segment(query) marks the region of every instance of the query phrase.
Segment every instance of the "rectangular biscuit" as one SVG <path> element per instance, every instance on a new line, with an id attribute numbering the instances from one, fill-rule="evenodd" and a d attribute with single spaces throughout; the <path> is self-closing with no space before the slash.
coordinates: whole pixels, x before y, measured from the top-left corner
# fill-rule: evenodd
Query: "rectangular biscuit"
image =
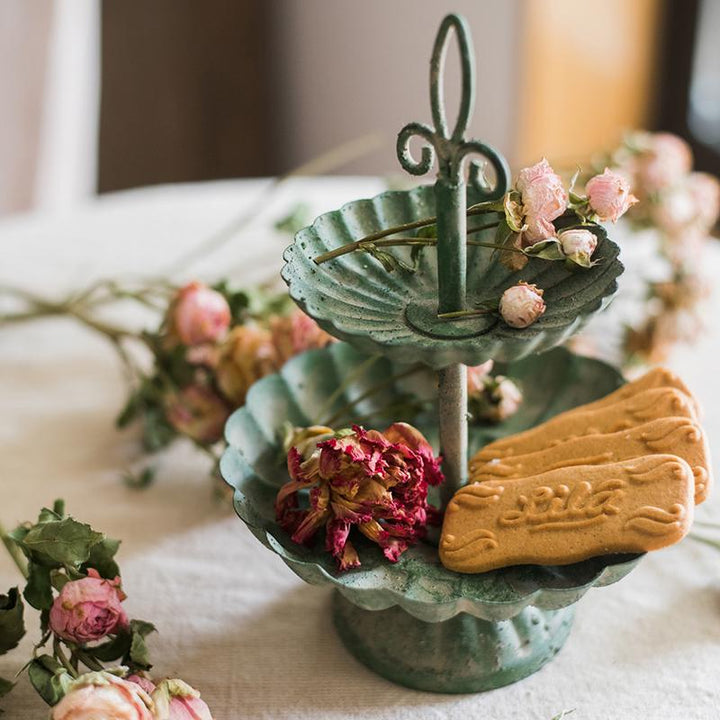
<path id="1" fill-rule="evenodd" d="M 583 435 L 612 433 L 631 428 L 662 417 L 684 417 L 697 420 L 694 404 L 690 398 L 678 389 L 671 387 L 660 387 L 639 392 L 623 399 L 588 410 L 586 404 L 562 413 L 541 424 L 522 432 L 495 441 L 485 446 L 473 457 L 473 461 L 488 461 L 513 455 L 527 454 Z"/>
<path id="2" fill-rule="evenodd" d="M 469 468 L 470 482 L 480 482 L 524 478 L 552 470 L 575 465 L 600 465 L 655 454 L 669 454 L 679 456 L 690 465 L 695 479 L 695 501 L 697 505 L 706 499 L 712 482 L 709 451 L 706 437 L 700 425 L 687 418 L 678 417 L 658 419 L 629 429 L 613 433 L 588 435 L 574 438 L 535 452 L 486 461 L 471 459 Z"/>
<path id="3" fill-rule="evenodd" d="M 659 387 L 673 387 L 681 391 L 692 400 L 697 418 L 701 417 L 701 412 L 697 401 L 685 384 L 676 374 L 665 368 L 654 368 L 639 378 L 622 386 L 615 391 L 598 400 L 583 406 L 585 410 L 595 410 L 607 404 L 611 404 L 643 391 Z"/>
<path id="4" fill-rule="evenodd" d="M 686 462 L 676 456 L 661 454 L 604 465 L 566 467 L 510 482 L 496 480 L 465 486 L 454 495 L 446 510 L 439 548 L 440 560 L 449 570 L 462 573 L 479 573 L 502 567 L 521 564 L 564 565 L 607 554 L 644 552 L 661 548 L 680 541 L 691 527 L 694 512 L 692 471 Z"/>

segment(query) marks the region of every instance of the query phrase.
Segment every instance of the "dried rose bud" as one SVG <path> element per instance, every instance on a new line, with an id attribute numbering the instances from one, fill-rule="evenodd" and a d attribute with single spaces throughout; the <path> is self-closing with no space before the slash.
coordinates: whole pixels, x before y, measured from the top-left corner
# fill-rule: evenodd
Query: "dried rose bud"
<path id="1" fill-rule="evenodd" d="M 500 299 L 499 308 L 500 315 L 507 324 L 515 328 L 525 328 L 534 323 L 546 310 L 546 304 L 542 298 L 544 291 L 531 284 L 522 281 L 506 290 Z"/>
<path id="2" fill-rule="evenodd" d="M 278 365 L 276 354 L 270 333 L 266 330 L 254 325 L 244 325 L 233 328 L 223 343 L 217 365 L 217 380 L 222 393 L 235 405 L 243 404 L 250 386 L 259 379 L 275 371 Z"/>
<path id="3" fill-rule="evenodd" d="M 152 694 L 152 698 L 155 705 L 155 720 L 213 720 L 211 713 L 207 705 L 201 698 L 199 692 L 183 681 L 178 679 L 169 679 L 161 681 Z"/>
<path id="4" fill-rule="evenodd" d="M 643 193 L 651 193 L 666 189 L 678 182 L 691 170 L 693 161 L 691 148 L 683 139 L 670 133 L 645 134 L 641 139 L 641 143 L 644 147 L 634 163 L 634 168 L 638 184 Z"/>
<path id="5" fill-rule="evenodd" d="M 564 213 L 568 205 L 568 194 L 563 185 L 562 179 L 554 171 L 545 158 L 538 163 L 520 171 L 516 185 L 518 190 L 521 194 L 526 229 L 523 235 L 523 245 L 528 246 L 547 238 L 554 237 L 556 233 L 552 221 Z"/>
<path id="6" fill-rule="evenodd" d="M 119 720 L 156 720 L 153 703 L 150 697 L 140 685 L 103 671 L 86 673 L 73 681 L 65 695 L 51 710 L 51 720 L 96 720 L 100 718 Z"/>
<path id="7" fill-rule="evenodd" d="M 312 349 L 322 348 L 334 341 L 333 337 L 320 328 L 316 322 L 303 312 L 298 309 L 285 316 L 277 316 L 271 319 L 270 326 L 272 337 L 278 360 L 282 364 L 299 353 Z"/>
<path id="8" fill-rule="evenodd" d="M 514 381 L 504 376 L 499 375 L 495 377 L 487 377 L 480 388 L 469 394 L 469 406 L 472 416 L 477 420 L 482 420 L 497 423 L 504 421 L 516 413 L 522 402 L 523 396 L 521 391 Z"/>
<path id="9" fill-rule="evenodd" d="M 588 230 L 580 228 L 564 230 L 559 234 L 558 239 L 561 245 L 563 253 L 571 260 L 576 263 L 585 267 L 589 267 L 591 263 L 591 258 L 597 247 L 598 240 L 595 234 Z"/>
<path id="10" fill-rule="evenodd" d="M 168 321 L 168 334 L 176 337 L 181 343 L 190 346 L 219 341 L 226 333 L 231 323 L 231 313 L 228 303 L 222 294 L 199 282 L 192 282 L 179 290 L 170 307 Z"/>
<path id="11" fill-rule="evenodd" d="M 720 213 L 720 181 L 715 177 L 707 173 L 695 172 L 688 176 L 687 183 L 693 200 L 699 227 L 710 230 L 718 220 Z"/>
<path id="12" fill-rule="evenodd" d="M 165 409 L 166 417 L 171 426 L 180 433 L 202 444 L 217 442 L 222 436 L 224 424 L 230 413 L 230 409 L 224 400 L 209 387 L 195 384 L 188 386 L 177 392 L 171 394 L 165 400 Z"/>
<path id="13" fill-rule="evenodd" d="M 477 366 L 467 366 L 467 381 L 468 395 L 479 392 L 484 388 L 485 382 L 493 368 L 494 364 L 494 360 L 489 360 L 482 364 Z"/>
<path id="14" fill-rule="evenodd" d="M 605 167 L 604 172 L 591 178 L 586 185 L 586 192 L 590 207 L 602 222 L 615 222 L 632 206 L 639 201 L 630 191 L 630 184 L 624 176 Z"/>
<path id="15" fill-rule="evenodd" d="M 128 620 L 120 602 L 126 598 L 120 587 L 120 577 L 111 580 L 103 579 L 96 570 L 91 568 L 86 577 L 66 583 L 54 601 L 49 614 L 49 626 L 53 633 L 61 638 L 81 645 L 101 639 L 127 625 Z"/>

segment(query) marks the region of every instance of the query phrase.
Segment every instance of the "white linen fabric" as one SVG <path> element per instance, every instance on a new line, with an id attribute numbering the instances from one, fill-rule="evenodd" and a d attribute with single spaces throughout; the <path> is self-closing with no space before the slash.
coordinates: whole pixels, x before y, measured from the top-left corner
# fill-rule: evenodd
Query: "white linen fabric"
<path id="1" fill-rule="evenodd" d="M 145 491 L 130 490 L 118 479 L 121 471 L 138 463 L 137 437 L 133 431 L 119 433 L 112 425 L 126 392 L 118 362 L 105 341 L 67 319 L 51 319 L 0 329 L 0 517 L 7 526 L 31 517 L 56 497 L 65 497 L 69 513 L 124 541 L 119 554 L 129 615 L 153 621 L 161 631 L 149 641 L 158 676 L 181 677 L 202 691 L 217 720 L 240 718 L 487 719 L 549 719 L 562 710 L 575 709 L 576 720 L 705 720 L 720 715 L 720 553 L 690 540 L 645 558 L 631 575 L 612 587 L 592 590 L 580 603 L 570 640 L 554 661 L 523 682 L 481 695 L 447 696 L 416 692 L 393 685 L 361 666 L 344 649 L 331 627 L 329 589 L 304 585 L 277 557 L 260 545 L 233 513 L 213 499 L 206 458 L 180 442 L 159 457 L 158 481 Z M 160 273 L 179 255 L 257 202 L 266 181 L 237 181 L 147 189 L 107 196 L 64 218 L 22 217 L 0 222 L 0 280 L 54 296 L 100 277 Z M 282 187 L 255 222 L 221 250 L 183 270 L 182 277 L 231 275 L 240 282 L 256 282 L 278 274 L 286 238 L 266 229 L 298 199 L 308 201 L 318 213 L 348 200 L 377 193 L 384 184 L 370 178 L 295 179 Z M 720 318 L 708 314 L 706 332 L 696 348 L 678 350 L 672 364 L 701 399 L 712 450 L 720 447 L 720 384 L 717 380 Z M 47 710 L 24 677 L 3 704 L 8 720 L 45 718 Z M 29 656 L 36 635 L 34 612 L 27 613 L 31 631 L 19 650 L 0 658 L 0 676 L 12 676 Z M 0 592 L 20 580 L 8 558 L 0 552 Z M 703 519 L 720 518 L 718 490 L 698 514 Z M 712 278 L 720 277 L 720 248 L 711 247 L 706 267 Z M 113 316 L 123 322 L 140 322 L 142 318 L 121 307 Z"/>

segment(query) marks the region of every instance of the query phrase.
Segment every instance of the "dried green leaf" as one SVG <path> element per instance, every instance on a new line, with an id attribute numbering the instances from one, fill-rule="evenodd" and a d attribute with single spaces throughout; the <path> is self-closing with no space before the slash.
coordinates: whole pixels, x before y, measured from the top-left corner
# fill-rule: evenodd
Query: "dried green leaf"
<path id="1" fill-rule="evenodd" d="M 82 565 L 82 570 L 86 572 L 90 568 L 95 569 L 101 577 L 112 580 L 120 574 L 119 567 L 113 558 L 119 549 L 120 541 L 106 537 L 98 543 L 91 547 L 88 561 Z"/>
<path id="2" fill-rule="evenodd" d="M 12 682 L 0 677 L 0 698 L 4 697 L 11 691 L 15 684 Z M 0 713 L 2 712 L 0 709 Z"/>
<path id="3" fill-rule="evenodd" d="M 53 598 L 51 578 L 51 567 L 45 564 L 41 564 L 31 561 L 28 566 L 28 579 L 23 594 L 28 603 L 33 607 L 39 610 L 49 610 L 53 602 Z"/>
<path id="4" fill-rule="evenodd" d="M 563 252 L 561 243 L 555 238 L 550 238 L 536 243 L 524 250 L 526 255 L 552 261 L 564 261 L 567 257 Z"/>
<path id="5" fill-rule="evenodd" d="M 51 706 L 57 704 L 65 694 L 71 682 L 72 678 L 62 665 L 52 657 L 48 655 L 42 655 L 31 662 L 28 667 L 28 674 L 31 684 L 46 703 Z"/>
<path id="6" fill-rule="evenodd" d="M 128 657 L 126 659 L 131 668 L 136 669 L 149 670 L 152 666 L 150 661 L 149 652 L 145 640 L 146 636 L 155 630 L 155 626 L 150 623 L 140 620 L 130 620 L 130 630 L 132 634 L 132 638 Z"/>
<path id="7" fill-rule="evenodd" d="M 433 239 L 437 238 L 437 227 L 436 223 L 431 225 L 425 226 L 418 229 L 416 233 L 416 237 L 422 239 Z"/>
<path id="8" fill-rule="evenodd" d="M 113 638 L 93 648 L 87 648 L 86 652 L 101 662 L 113 662 L 129 655 L 133 634 L 129 631 L 122 631 Z"/>
<path id="9" fill-rule="evenodd" d="M 274 226 L 276 230 L 287 233 L 293 236 L 300 230 L 311 224 L 313 218 L 311 214 L 309 205 L 304 202 L 298 202 L 293 206 L 288 214 L 275 222 Z"/>
<path id="10" fill-rule="evenodd" d="M 69 517 L 62 520 L 49 522 L 35 526 L 27 533 L 22 542 L 23 547 L 30 551 L 36 561 L 49 564 L 58 563 L 64 565 L 77 567 L 86 562 L 89 557 L 92 546 L 102 541 L 104 537 L 101 533 L 96 532 L 88 525 Z"/>
<path id="11" fill-rule="evenodd" d="M 145 489 L 151 485 L 154 482 L 157 470 L 152 466 L 147 466 L 135 473 L 127 472 L 122 475 L 123 482 L 130 488 L 140 490 Z"/>
<path id="12" fill-rule="evenodd" d="M 20 640 L 25 635 L 25 629 L 23 619 L 24 607 L 17 587 L 10 589 L 6 595 L 0 595 L 0 655 L 5 653 L 17 646 Z"/>

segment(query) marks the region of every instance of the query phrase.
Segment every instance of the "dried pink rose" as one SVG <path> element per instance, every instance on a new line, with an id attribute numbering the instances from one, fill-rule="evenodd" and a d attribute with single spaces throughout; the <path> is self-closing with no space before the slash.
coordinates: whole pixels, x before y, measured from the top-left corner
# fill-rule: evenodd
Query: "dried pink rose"
<path id="1" fill-rule="evenodd" d="M 49 613 L 49 626 L 53 633 L 61 638 L 81 645 L 104 638 L 127 625 L 127 617 L 120 603 L 126 598 L 120 587 L 120 577 L 111 581 L 100 577 L 97 570 L 90 568 L 87 577 L 67 582 L 55 599 Z"/>
<path id="2" fill-rule="evenodd" d="M 598 241 L 596 235 L 592 232 L 586 229 L 580 228 L 573 228 L 559 232 L 558 239 L 562 248 L 563 253 L 571 260 L 578 264 L 586 267 L 590 266 L 592 256 L 596 249 Z"/>
<path id="3" fill-rule="evenodd" d="M 694 172 L 688 176 L 687 183 L 694 205 L 698 224 L 701 228 L 709 230 L 716 224 L 720 215 L 720 181 L 715 177 L 707 173 Z"/>
<path id="4" fill-rule="evenodd" d="M 426 503 L 428 486 L 440 484 L 444 479 L 437 458 L 422 434 L 416 428 L 404 423 L 395 423 L 383 432 L 373 430 L 367 431 L 357 425 L 311 447 L 305 443 L 303 453 L 291 446 L 288 456 L 288 468 L 291 480 L 278 491 L 275 505 L 278 522 L 292 537 L 293 541 L 301 544 L 309 542 L 320 528 L 325 528 L 326 548 L 335 558 L 341 571 L 359 566 L 360 560 L 349 537 L 352 527 L 381 546 L 386 557 L 394 563 L 408 547 L 424 536 L 427 523 L 438 521 L 437 511 Z M 298 491 L 309 488 L 309 507 L 300 509 Z"/>
<path id="5" fill-rule="evenodd" d="M 168 679 L 160 682 L 152 694 L 152 698 L 155 705 L 155 720 L 213 720 L 211 713 L 207 705 L 201 698 L 199 692 L 183 681 L 178 679 Z"/>
<path id="6" fill-rule="evenodd" d="M 467 388 L 468 396 L 481 391 L 484 386 L 485 382 L 493 368 L 494 364 L 494 360 L 489 360 L 482 364 L 477 366 L 467 366 Z"/>
<path id="7" fill-rule="evenodd" d="M 167 420 L 178 432 L 204 444 L 217 442 L 222 436 L 225 421 L 230 413 L 230 409 L 224 400 L 209 387 L 202 385 L 194 384 L 170 395 L 165 400 L 165 411 Z"/>
<path id="8" fill-rule="evenodd" d="M 685 175 L 691 171 L 693 159 L 690 146 L 681 138 L 671 133 L 646 134 L 641 140 L 641 144 L 645 146 L 634 162 L 634 171 L 639 189 L 646 194 L 666 189 L 682 180 Z"/>
<path id="9" fill-rule="evenodd" d="M 655 224 L 664 232 L 670 235 L 679 235 L 695 224 L 698 214 L 695 202 L 687 183 L 676 185 L 664 192 L 658 202 L 652 204 L 651 217 Z"/>
<path id="10" fill-rule="evenodd" d="M 320 328 L 316 322 L 303 312 L 298 309 L 285 316 L 277 316 L 271 319 L 270 324 L 272 339 L 279 362 L 283 364 L 296 355 L 305 351 L 324 347 L 334 341 L 333 337 Z"/>
<path id="11" fill-rule="evenodd" d="M 136 683 L 127 681 L 107 672 L 93 672 L 82 675 L 73 682 L 64 697 L 52 708 L 51 715 L 52 720 L 97 720 L 101 718 L 105 720 L 156 720 L 153 711 L 154 705 L 149 695 Z"/>
<path id="12" fill-rule="evenodd" d="M 624 176 L 605 167 L 604 172 L 591 178 L 586 185 L 586 192 L 590 207 L 602 222 L 616 222 L 632 206 L 639 201 L 630 191 L 630 183 Z"/>
<path id="13" fill-rule="evenodd" d="M 137 684 L 150 696 L 157 686 L 150 679 L 142 675 L 132 674 L 125 678 L 127 681 L 132 682 Z"/>
<path id="14" fill-rule="evenodd" d="M 176 336 L 181 343 L 190 346 L 219 341 L 226 333 L 231 323 L 231 313 L 228 303 L 222 294 L 195 280 L 179 290 L 170 307 L 168 320 L 169 334 Z"/>
<path id="15" fill-rule="evenodd" d="M 522 403 L 523 397 L 521 390 L 513 380 L 501 375 L 494 377 L 487 376 L 481 386 L 480 386 L 468 395 L 470 413 L 475 419 L 498 423 L 507 419 L 516 413 Z"/>
<path id="16" fill-rule="evenodd" d="M 523 234 L 523 243 L 526 247 L 542 240 L 554 237 L 556 233 L 552 221 L 564 213 L 568 205 L 568 194 L 563 185 L 562 180 L 553 170 L 545 158 L 538 163 L 520 171 L 516 185 L 518 190 L 521 194 L 524 217 L 524 222 L 527 227 Z"/>
<path id="17" fill-rule="evenodd" d="M 251 385 L 260 378 L 275 371 L 279 365 L 270 332 L 256 325 L 243 325 L 233 328 L 223 343 L 220 352 L 216 374 L 219 386 L 224 395 L 235 405 L 243 405 L 247 393 Z"/>
<path id="18" fill-rule="evenodd" d="M 522 281 L 504 291 L 500 299 L 499 308 L 500 315 L 507 324 L 515 328 L 525 328 L 534 323 L 546 310 L 546 305 L 542 297 L 544 291 L 531 284 Z"/>

